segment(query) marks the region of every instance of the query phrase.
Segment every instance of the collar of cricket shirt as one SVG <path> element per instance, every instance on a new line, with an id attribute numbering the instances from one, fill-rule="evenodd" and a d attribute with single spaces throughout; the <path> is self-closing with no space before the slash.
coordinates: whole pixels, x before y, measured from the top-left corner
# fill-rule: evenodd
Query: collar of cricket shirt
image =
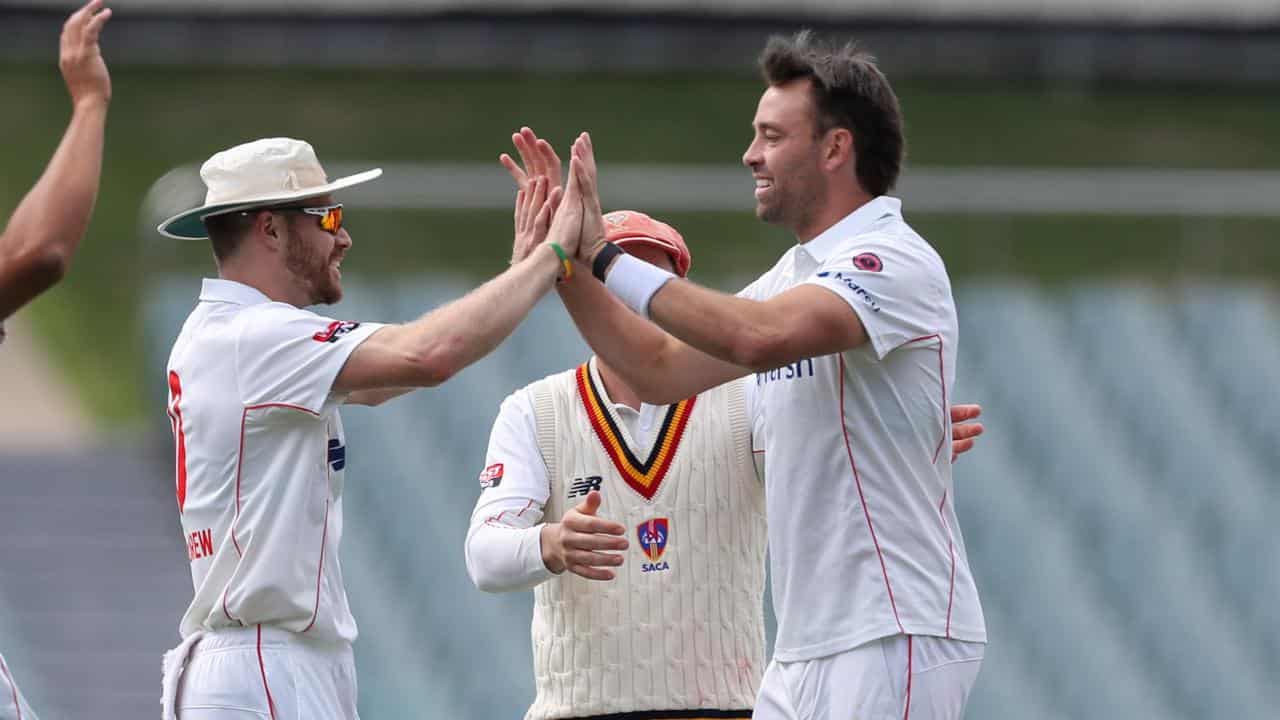
<path id="1" fill-rule="evenodd" d="M 808 242 L 798 245 L 799 249 L 807 253 L 820 264 L 826 262 L 841 242 L 864 232 L 874 223 L 886 216 L 901 216 L 901 203 L 899 199 L 887 196 L 878 196 L 855 210 Z"/>
<path id="2" fill-rule="evenodd" d="M 270 298 L 257 289 L 239 282 L 218 278 L 204 278 L 201 290 L 199 301 L 231 303 L 241 305 L 253 305 L 270 302 Z"/>

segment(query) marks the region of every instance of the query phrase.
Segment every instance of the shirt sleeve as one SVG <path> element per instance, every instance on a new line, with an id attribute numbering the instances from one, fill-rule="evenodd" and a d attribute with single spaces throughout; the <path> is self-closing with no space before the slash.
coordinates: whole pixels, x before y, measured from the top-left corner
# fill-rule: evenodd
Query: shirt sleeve
<path id="1" fill-rule="evenodd" d="M 334 320 L 284 303 L 266 303 L 244 313 L 236 347 L 236 358 L 242 401 L 247 405 L 274 403 L 297 406 L 318 414 L 332 392 L 334 382 L 352 352 L 365 340 L 386 325 L 378 323 L 366 323 Z"/>
<path id="2" fill-rule="evenodd" d="M 877 357 L 881 359 L 901 345 L 936 332 L 943 325 L 941 314 L 948 305 L 949 285 L 941 260 L 934 255 L 921 252 L 898 239 L 881 236 L 861 236 L 848 240 L 804 282 L 829 289 L 847 302 L 862 322 Z"/>
<path id="3" fill-rule="evenodd" d="M 465 556 L 468 573 L 477 587 L 487 592 L 504 592 L 530 589 L 553 576 L 543 563 L 541 551 L 541 521 L 550 492 L 546 466 L 538 447 L 533 402 L 526 388 L 510 396 L 503 402 L 491 433 L 484 467 L 479 476 L 481 491 L 472 515 L 465 546 Z"/>

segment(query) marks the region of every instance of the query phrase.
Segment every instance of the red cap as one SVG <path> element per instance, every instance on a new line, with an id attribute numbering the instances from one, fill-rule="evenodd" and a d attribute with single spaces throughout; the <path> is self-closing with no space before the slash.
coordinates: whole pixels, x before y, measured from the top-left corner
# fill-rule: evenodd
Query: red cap
<path id="1" fill-rule="evenodd" d="M 624 248 L 630 244 L 643 244 L 658 248 L 668 253 L 679 276 L 686 277 L 691 264 L 691 255 L 681 234 L 669 225 L 638 211 L 622 210 L 605 214 L 606 239 Z"/>

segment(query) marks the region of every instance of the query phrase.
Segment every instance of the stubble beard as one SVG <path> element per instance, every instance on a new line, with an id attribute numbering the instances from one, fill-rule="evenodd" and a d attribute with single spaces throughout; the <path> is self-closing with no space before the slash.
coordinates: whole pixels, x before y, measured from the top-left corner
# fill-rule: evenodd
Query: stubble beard
<path id="1" fill-rule="evenodd" d="M 287 242 L 286 269 L 304 286 L 310 305 L 325 304 L 334 304 L 341 300 L 343 293 L 340 283 L 333 278 L 330 269 L 331 256 L 322 256 L 296 232 L 291 232 Z"/>

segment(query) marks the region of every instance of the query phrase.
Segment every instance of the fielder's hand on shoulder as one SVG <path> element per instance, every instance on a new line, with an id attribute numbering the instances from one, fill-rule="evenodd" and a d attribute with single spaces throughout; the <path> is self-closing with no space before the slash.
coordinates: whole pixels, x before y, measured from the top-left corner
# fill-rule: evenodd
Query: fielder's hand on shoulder
<path id="1" fill-rule="evenodd" d="M 610 568 L 623 564 L 623 555 L 605 551 L 627 549 L 629 543 L 624 536 L 626 531 L 621 524 L 596 516 L 602 497 L 598 491 L 591 491 L 580 504 L 566 513 L 558 523 L 546 523 L 541 530 L 541 547 L 544 565 L 556 575 L 567 570 L 588 579 L 599 580 L 611 580 L 616 576 Z"/>
<path id="2" fill-rule="evenodd" d="M 113 12 L 109 9 L 103 9 L 103 0 L 92 0 L 69 17 L 64 26 L 60 42 L 60 68 L 72 100 L 73 107 L 77 109 L 96 105 L 104 107 L 109 103 L 112 91 L 110 77 L 99 47 L 99 34 Z"/>

